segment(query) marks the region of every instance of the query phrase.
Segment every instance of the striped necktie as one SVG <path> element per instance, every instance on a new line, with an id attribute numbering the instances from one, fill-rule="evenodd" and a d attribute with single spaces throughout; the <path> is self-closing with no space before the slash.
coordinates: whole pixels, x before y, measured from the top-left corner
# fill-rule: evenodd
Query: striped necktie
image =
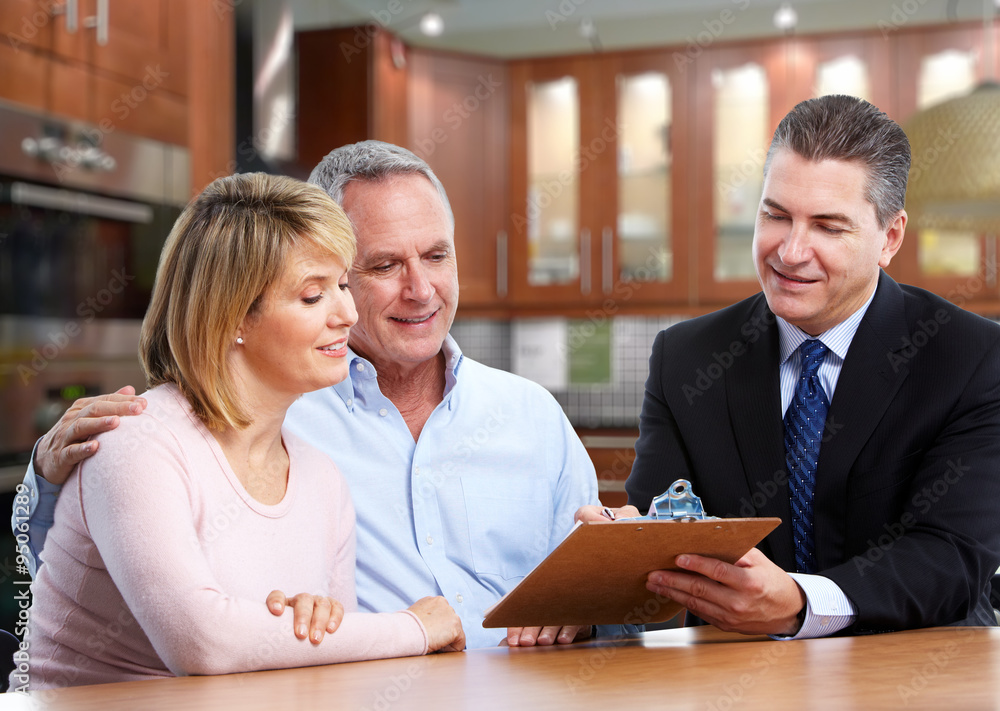
<path id="1" fill-rule="evenodd" d="M 816 468 L 829 404 L 817 374 L 818 369 L 829 350 L 823 343 L 815 339 L 803 341 L 799 349 L 802 356 L 802 370 L 793 397 L 784 417 L 786 462 L 789 475 L 789 490 L 792 513 L 792 523 L 795 547 L 796 567 L 799 572 L 816 573 L 815 543 L 813 529 L 813 503 Z"/>

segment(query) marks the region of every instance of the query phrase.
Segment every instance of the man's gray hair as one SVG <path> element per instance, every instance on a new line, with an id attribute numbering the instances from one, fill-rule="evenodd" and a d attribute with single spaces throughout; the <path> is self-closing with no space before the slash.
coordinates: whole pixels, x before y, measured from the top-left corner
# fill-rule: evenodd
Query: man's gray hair
<path id="1" fill-rule="evenodd" d="M 864 165 L 867 171 L 866 198 L 874 207 L 879 227 L 885 230 L 904 207 L 910 160 L 910 145 L 902 128 L 879 109 L 863 99 L 844 95 L 828 95 L 799 103 L 782 119 L 775 132 L 765 161 L 764 172 L 765 177 L 776 150 L 787 149 L 811 161 L 835 160 L 856 161 Z"/>
<path id="2" fill-rule="evenodd" d="M 311 173 L 308 182 L 321 187 L 337 204 L 342 204 L 347 183 L 354 181 L 380 182 L 396 175 L 421 175 L 428 179 L 437 191 L 453 229 L 455 224 L 454 217 L 445 189 L 428 164 L 410 151 L 397 145 L 375 140 L 368 140 L 338 147 L 324 157 Z"/>

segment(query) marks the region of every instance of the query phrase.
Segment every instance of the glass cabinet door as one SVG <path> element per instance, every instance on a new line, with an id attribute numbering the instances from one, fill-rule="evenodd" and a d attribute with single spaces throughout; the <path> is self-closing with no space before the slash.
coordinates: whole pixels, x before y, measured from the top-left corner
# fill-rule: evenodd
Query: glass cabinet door
<path id="1" fill-rule="evenodd" d="M 900 278 L 964 303 L 969 300 L 997 298 L 996 264 L 997 260 L 996 237 L 971 231 L 921 225 L 921 214 L 909 206 L 909 222 L 900 260 L 907 270 Z M 910 67 L 909 72 L 899 73 L 900 112 L 903 126 L 917 112 L 948 100 L 967 95 L 982 81 L 992 74 L 984 65 L 982 28 L 962 27 L 937 29 L 901 35 L 898 40 L 898 67 Z M 941 146 L 930 146 L 924 155 L 913 154 L 914 162 L 932 162 L 931 151 L 947 150 L 947 136 L 942 136 Z"/>
<path id="2" fill-rule="evenodd" d="M 674 241 L 676 233 L 684 234 L 684 221 L 675 214 L 675 206 L 684 203 L 687 187 L 671 180 L 676 165 L 685 165 L 685 148 L 672 145 L 671 136 L 686 131 L 684 119 L 675 115 L 679 88 L 685 81 L 670 64 L 670 55 L 659 51 L 611 58 L 546 59 L 513 63 L 509 75 L 512 81 L 511 186 L 512 205 L 524 208 L 511 216 L 513 302 L 520 308 L 541 309 L 556 305 L 570 308 L 599 306 L 612 314 L 627 304 L 658 304 L 687 297 L 687 274 L 677 263 L 688 253 Z M 523 115 L 523 131 L 516 129 Z"/>
<path id="3" fill-rule="evenodd" d="M 715 281 L 754 280 L 755 272 L 751 251 L 756 215 L 762 188 L 762 171 L 768 143 L 769 125 L 769 83 L 765 68 L 758 63 L 750 62 L 740 66 L 713 70 L 711 77 L 715 109 L 713 120 L 713 152 L 715 250 L 713 272 Z"/>
<path id="4" fill-rule="evenodd" d="M 618 192 L 617 226 L 618 278 L 624 282 L 669 282 L 673 276 L 671 180 L 672 159 L 671 142 L 671 90 L 669 78 L 660 71 L 632 75 L 620 74 L 616 77 L 619 137 L 617 162 Z"/>
<path id="5" fill-rule="evenodd" d="M 834 94 L 842 94 L 859 97 L 871 103 L 877 103 L 872 94 L 872 88 L 867 65 L 862 57 L 849 53 L 833 57 L 825 61 L 821 61 L 817 64 L 814 98 Z M 889 107 L 879 107 L 886 111 Z"/>
<path id="6" fill-rule="evenodd" d="M 511 305 L 530 310 L 583 307 L 600 293 L 594 288 L 595 251 L 594 230 L 600 231 L 593 213 L 601 206 L 595 180 L 604 173 L 603 163 L 613 163 L 613 150 L 592 151 L 591 134 L 597 93 L 596 64 L 591 58 L 559 57 L 536 60 L 515 60 L 507 66 L 510 85 L 510 189 L 511 209 L 508 221 Z"/>
<path id="7" fill-rule="evenodd" d="M 890 43 L 880 36 L 842 36 L 838 37 L 818 37 L 796 40 L 790 58 L 792 65 L 794 101 L 799 101 L 832 94 L 841 94 L 858 97 L 867 100 L 891 116 L 894 109 L 889 67 L 891 60 Z"/>
<path id="8" fill-rule="evenodd" d="M 692 122 L 694 179 L 691 201 L 694 207 L 691 231 L 696 237 L 694 244 L 698 283 L 693 291 L 699 303 L 711 306 L 731 304 L 760 290 L 752 257 L 753 236 L 763 184 L 763 171 L 768 145 L 778 120 L 794 106 L 795 90 L 790 85 L 790 51 L 793 46 L 790 42 L 756 43 L 707 49 L 694 65 Z"/>
<path id="9" fill-rule="evenodd" d="M 575 282 L 581 275 L 579 160 L 580 130 L 580 104 L 577 79 L 567 76 L 551 81 L 529 83 L 527 87 L 527 136 L 528 188 L 526 213 L 528 240 L 528 283 L 532 286 L 545 286 Z"/>
<path id="10" fill-rule="evenodd" d="M 616 145 L 615 157 L 607 167 L 614 182 L 605 182 L 604 193 L 614 190 L 601 214 L 599 270 L 595 269 L 595 278 L 600 278 L 602 304 L 620 306 L 629 303 L 659 306 L 671 303 L 686 303 L 690 300 L 689 219 L 691 212 L 691 141 L 688 137 L 690 112 L 689 77 L 669 53 L 650 52 L 618 57 L 601 76 L 607 95 L 608 116 L 599 117 L 603 133 L 613 126 Z"/>
<path id="11" fill-rule="evenodd" d="M 971 277 L 978 273 L 982 260 L 979 235 L 975 231 L 918 228 L 916 232 L 918 241 L 917 248 L 918 267 L 921 274 L 931 277 L 954 276 Z M 973 50 L 950 49 L 924 56 L 917 71 L 917 111 L 969 93 L 977 85 L 977 52 Z"/>

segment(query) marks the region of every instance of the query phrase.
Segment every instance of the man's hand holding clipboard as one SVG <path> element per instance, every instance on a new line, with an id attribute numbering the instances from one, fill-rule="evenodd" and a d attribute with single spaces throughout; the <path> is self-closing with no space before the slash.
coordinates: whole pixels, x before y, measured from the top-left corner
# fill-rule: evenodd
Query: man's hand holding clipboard
<path id="1" fill-rule="evenodd" d="M 679 479 L 662 497 L 649 517 L 641 517 L 633 506 L 615 510 L 586 506 L 577 513 L 577 525 L 559 546 L 486 614 L 483 627 L 526 627 L 535 625 L 640 624 L 667 621 L 689 605 L 708 616 L 719 610 L 719 620 L 727 625 L 734 617 L 728 606 L 753 613 L 749 601 L 767 599 L 769 590 L 758 573 L 767 569 L 757 563 L 765 558 L 752 548 L 781 522 L 773 518 L 725 519 L 706 517 L 688 482 Z M 679 557 L 693 568 L 682 567 L 678 562 Z"/>
<path id="2" fill-rule="evenodd" d="M 806 603 L 805 595 L 793 579 L 757 549 L 753 548 L 733 564 L 716 559 L 690 554 L 683 554 L 674 559 L 679 570 L 659 570 L 649 573 L 646 584 L 648 590 L 662 597 L 676 602 L 705 621 L 723 630 L 752 634 L 795 635 L 801 623 L 800 613 Z M 606 523 L 639 517 L 639 511 L 633 505 L 617 508 L 585 506 L 578 510 L 575 517 L 578 522 Z"/>

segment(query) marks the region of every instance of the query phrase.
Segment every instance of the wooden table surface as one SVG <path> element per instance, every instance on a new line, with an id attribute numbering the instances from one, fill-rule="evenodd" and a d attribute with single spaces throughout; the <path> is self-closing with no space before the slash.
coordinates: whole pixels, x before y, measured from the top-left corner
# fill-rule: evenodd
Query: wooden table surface
<path id="1" fill-rule="evenodd" d="M 0 701 L 3 707 L 81 711 L 238 709 L 252 711 L 267 709 L 431 709 L 450 711 L 465 709 L 595 709 L 621 711 L 648 708 L 694 709 L 704 711 L 807 709 L 943 709 L 947 711 L 1000 708 L 1000 628 L 939 628 L 873 636 L 784 642 L 724 633 L 712 627 L 662 630 L 617 643 L 599 641 L 562 647 L 472 650 L 468 652 L 223 676 L 177 678 L 71 688 L 32 694 L 30 700 L 7 698 Z"/>

